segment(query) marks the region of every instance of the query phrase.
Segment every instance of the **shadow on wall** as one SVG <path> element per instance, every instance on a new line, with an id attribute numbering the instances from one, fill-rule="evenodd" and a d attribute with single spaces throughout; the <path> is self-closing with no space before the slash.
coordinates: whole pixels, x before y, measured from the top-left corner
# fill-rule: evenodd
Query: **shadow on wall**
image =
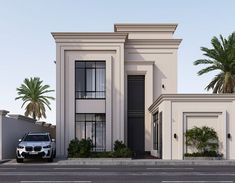
<path id="1" fill-rule="evenodd" d="M 34 119 L 20 115 L 15 115 L 11 114 L 7 115 L 10 111 L 0 110 L 0 140 L 0 160 L 3 159 L 8 159 L 15 158 L 15 153 L 16 147 L 18 144 L 18 139 L 22 138 L 26 133 L 31 132 L 48 132 L 51 134 L 52 138 L 55 138 L 56 130 L 56 126 L 43 122 L 36 122 Z"/>

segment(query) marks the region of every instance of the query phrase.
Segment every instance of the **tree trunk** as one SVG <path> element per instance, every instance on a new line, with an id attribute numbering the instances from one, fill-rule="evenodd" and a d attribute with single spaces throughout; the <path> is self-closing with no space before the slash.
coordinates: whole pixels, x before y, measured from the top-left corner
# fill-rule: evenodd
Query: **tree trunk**
<path id="1" fill-rule="evenodd" d="M 33 119 L 36 120 L 36 115 L 34 111 L 33 114 Z"/>

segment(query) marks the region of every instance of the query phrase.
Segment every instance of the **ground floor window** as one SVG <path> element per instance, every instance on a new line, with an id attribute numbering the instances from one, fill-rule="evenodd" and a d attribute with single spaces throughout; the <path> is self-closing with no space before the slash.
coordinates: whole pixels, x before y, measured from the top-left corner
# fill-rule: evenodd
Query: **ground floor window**
<path id="1" fill-rule="evenodd" d="M 158 117 L 158 113 L 157 111 L 154 115 L 153 113 L 153 148 L 154 150 L 158 150 L 158 124 L 159 126 L 158 119 L 159 121 Z"/>
<path id="2" fill-rule="evenodd" d="M 92 140 L 93 144 L 93 151 L 105 151 L 106 138 L 106 134 L 105 131 L 106 127 L 105 114 L 95 113 L 97 114 L 82 114 L 78 113 L 80 114 L 76 114 L 75 131 L 75 135 L 79 140 L 83 138 L 87 139 L 89 138 Z"/>

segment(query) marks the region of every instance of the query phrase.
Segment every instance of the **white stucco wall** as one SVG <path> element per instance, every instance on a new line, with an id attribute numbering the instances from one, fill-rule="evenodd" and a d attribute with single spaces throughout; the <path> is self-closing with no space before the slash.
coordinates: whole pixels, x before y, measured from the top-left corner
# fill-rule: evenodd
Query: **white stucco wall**
<path id="1" fill-rule="evenodd" d="M 52 138 L 55 138 L 55 127 L 45 126 L 43 126 L 39 124 L 35 124 L 35 120 L 20 115 L 6 116 L 6 112 L 3 116 L 0 110 L 0 160 L 2 159 L 6 159 L 15 158 L 15 151 L 18 144 L 18 139 L 22 138 L 26 133 L 31 132 L 49 132 L 52 136 Z"/>
<path id="2" fill-rule="evenodd" d="M 120 140 L 124 140 L 124 43 L 127 33 L 53 33 L 54 38 L 56 39 L 57 45 L 56 67 L 57 73 L 57 87 L 56 108 L 57 140 L 57 154 L 61 156 L 67 156 L 67 148 L 70 141 L 75 138 L 74 130 L 75 126 L 75 98 L 74 94 L 75 78 L 75 70 L 74 66 L 75 60 L 104 60 L 106 63 L 106 99 L 104 104 L 103 101 L 93 101 L 92 111 L 95 113 L 99 113 L 101 111 L 105 111 L 106 115 L 106 150 L 111 150 L 114 141 L 118 139 Z M 76 104 L 78 108 L 76 112 L 89 109 L 80 109 L 81 104 Z M 90 101 L 83 101 L 84 107 L 90 105 Z"/>
<path id="3" fill-rule="evenodd" d="M 57 87 L 56 102 L 57 146 L 57 153 L 62 156 L 67 156 L 67 148 L 70 140 L 74 138 L 75 116 L 75 105 L 77 108 L 77 112 L 87 112 L 91 109 L 94 113 L 96 112 L 105 111 L 106 115 L 106 150 L 111 150 L 115 140 L 122 140 L 127 142 L 127 75 L 145 75 L 145 151 L 150 151 L 152 142 L 151 116 L 147 109 L 159 95 L 163 93 L 173 93 L 177 92 L 177 50 L 181 40 L 172 38 L 177 25 L 175 24 L 115 24 L 113 33 L 52 33 L 56 43 L 56 76 Z M 76 101 L 76 106 L 75 104 L 74 89 L 75 84 L 74 77 L 75 72 L 74 65 L 75 60 L 106 60 L 106 94 L 105 107 L 103 102 L 93 101 L 93 105 L 89 110 L 90 101 Z"/>
<path id="4" fill-rule="evenodd" d="M 233 122 L 235 119 L 235 95 L 231 94 L 218 95 L 212 94 L 170 94 L 168 95 L 163 95 L 149 108 L 152 114 L 156 112 L 156 111 L 163 112 L 163 155 L 163 159 L 183 159 L 183 156 L 186 151 L 185 141 L 184 134 L 186 130 L 191 128 L 194 126 L 200 127 L 203 126 L 207 126 L 215 129 L 218 135 L 219 139 L 219 151 L 224 154 L 224 159 L 235 159 L 235 139 L 234 141 L 235 133 L 235 126 Z M 227 137 L 228 132 L 231 134 L 231 138 L 229 140 Z M 178 135 L 175 139 L 173 134 Z"/>

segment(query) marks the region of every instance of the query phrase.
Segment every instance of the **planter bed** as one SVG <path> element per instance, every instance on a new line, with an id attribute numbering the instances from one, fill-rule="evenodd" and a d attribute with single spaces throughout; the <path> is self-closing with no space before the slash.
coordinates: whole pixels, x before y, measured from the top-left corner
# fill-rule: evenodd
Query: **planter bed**
<path id="1" fill-rule="evenodd" d="M 184 157 L 184 160 L 221 160 L 224 158 L 220 157 Z"/>

